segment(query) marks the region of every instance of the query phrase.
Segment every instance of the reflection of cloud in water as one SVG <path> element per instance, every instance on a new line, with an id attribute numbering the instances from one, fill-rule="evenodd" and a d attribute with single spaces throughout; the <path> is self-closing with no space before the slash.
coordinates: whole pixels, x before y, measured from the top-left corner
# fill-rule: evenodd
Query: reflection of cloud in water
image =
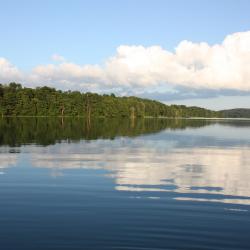
<path id="1" fill-rule="evenodd" d="M 188 201 L 205 202 L 214 202 L 234 204 L 241 204 L 250 205 L 250 199 L 238 199 L 240 198 L 235 199 L 231 200 L 233 199 L 221 198 L 223 199 L 215 199 L 201 198 L 197 198 L 191 197 L 193 198 L 187 197 L 176 197 L 173 199 L 183 201 Z M 244 212 L 249 211 L 245 209 L 231 209 L 231 211 L 235 211 Z"/>
<path id="2" fill-rule="evenodd" d="M 2 153 L 0 155 L 0 167 L 1 173 L 3 173 L 3 169 L 11 167 L 16 165 L 17 163 L 17 156 L 16 154 Z"/>
<path id="3" fill-rule="evenodd" d="M 38 167 L 42 167 L 61 170 L 64 169 L 76 169 L 80 168 L 95 169 L 104 169 L 109 171 L 107 175 L 115 180 L 117 190 L 126 191 L 134 191 L 138 192 L 143 191 L 163 191 L 167 192 L 171 191 L 190 194 L 218 194 L 232 196 L 239 196 L 250 197 L 250 150 L 248 147 L 238 148 L 228 148 L 226 149 L 213 147 L 207 148 L 183 148 L 171 149 L 167 148 L 151 147 L 141 144 L 134 147 L 132 145 L 120 144 L 119 143 L 114 146 L 100 147 L 100 144 L 94 142 L 90 144 L 78 144 L 78 154 L 72 153 L 76 150 L 69 149 L 72 145 L 57 145 L 58 149 L 52 154 L 33 154 L 32 165 Z M 238 203 L 245 204 L 250 203 L 248 199 L 239 200 Z M 237 203 L 235 199 L 228 199 L 223 202 Z"/>

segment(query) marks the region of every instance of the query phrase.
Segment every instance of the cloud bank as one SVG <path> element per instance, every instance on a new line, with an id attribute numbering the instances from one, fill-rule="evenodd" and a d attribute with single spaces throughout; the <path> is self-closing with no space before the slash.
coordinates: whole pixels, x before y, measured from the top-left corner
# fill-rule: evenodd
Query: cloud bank
<path id="1" fill-rule="evenodd" d="M 190 89 L 197 93 L 206 90 L 219 92 L 221 94 L 223 90 L 240 93 L 245 92 L 250 92 L 250 31 L 228 35 L 221 44 L 210 45 L 204 42 L 198 43 L 184 40 L 179 43 L 173 52 L 166 50 L 159 46 L 152 46 L 148 47 L 123 45 L 118 47 L 115 55 L 107 59 L 103 64 L 97 65 L 80 65 L 66 61 L 64 57 L 56 54 L 51 57 L 55 63 L 44 65 L 40 65 L 34 68 L 29 72 L 23 72 L 13 65 L 6 58 L 0 58 L 0 82 L 18 81 L 31 86 L 45 85 L 54 86 L 61 89 L 74 89 L 96 91 L 115 90 L 120 93 L 128 91 L 137 91 L 141 92 L 158 88 L 165 89 L 170 87 L 185 90 Z"/>

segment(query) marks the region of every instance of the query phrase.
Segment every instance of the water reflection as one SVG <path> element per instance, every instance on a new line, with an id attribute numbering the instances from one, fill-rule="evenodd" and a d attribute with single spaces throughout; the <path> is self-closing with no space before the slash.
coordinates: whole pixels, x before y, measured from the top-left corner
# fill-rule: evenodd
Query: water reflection
<path id="1" fill-rule="evenodd" d="M 165 129 L 176 130 L 183 130 L 189 128 L 198 128 L 217 123 L 216 121 L 208 120 L 191 120 L 169 119 L 137 119 L 133 120 L 127 119 L 96 119 L 92 120 L 91 124 L 83 118 L 49 118 L 44 117 L 38 118 L 20 118 L 0 118 L 0 145 L 7 145 L 12 147 L 16 147 L 27 144 L 33 143 L 45 146 L 64 141 L 73 142 L 83 139 L 87 140 L 106 139 L 113 139 L 120 136 L 125 136 L 132 137 L 160 132 Z M 241 123 L 237 122 L 238 126 L 244 126 L 245 122 Z M 227 124 L 231 124 L 229 121 Z"/>
<path id="2" fill-rule="evenodd" d="M 59 143 L 45 147 L 40 147 L 33 145 L 27 145 L 20 148 L 21 155 L 29 153 L 29 163 L 32 168 L 46 168 L 51 170 L 51 175 L 55 177 L 66 175 L 68 170 L 76 169 L 105 170 L 105 176 L 113 181 L 115 190 L 126 192 L 136 192 L 138 197 L 143 193 L 152 198 L 164 198 L 164 194 L 175 193 L 173 199 L 184 200 L 221 202 L 239 204 L 250 204 L 250 128 L 244 123 L 244 131 L 238 123 L 235 128 L 232 122 L 228 124 L 208 121 L 178 121 L 172 120 L 154 121 L 140 122 L 131 130 L 129 122 L 122 128 L 118 126 L 108 132 L 104 130 L 106 134 L 102 135 L 103 126 L 109 126 L 103 121 L 97 124 L 87 138 L 96 138 L 90 141 L 81 140 L 73 143 L 68 143 L 67 136 L 72 133 L 70 138 L 74 138 L 75 132 L 80 138 L 87 135 L 76 130 L 76 124 L 71 126 L 66 134 L 57 131 L 51 142 L 55 143 L 57 137 L 65 140 Z M 4 151 L 2 146 L 0 157 L 0 169 L 16 165 L 18 154 L 9 154 Z M 32 141 L 40 130 L 39 129 L 31 131 L 29 136 L 20 137 L 22 133 L 16 132 L 15 143 L 23 144 L 22 142 Z M 139 135 L 145 132 L 145 136 L 132 138 L 117 136 L 114 135 Z M 97 138 L 103 138 L 117 138 L 110 140 Z M 41 142 L 40 137 L 36 142 Z M 236 139 L 234 133 L 238 134 Z M 173 127 L 173 123 L 178 124 Z M 2 143 L 6 143 L 5 139 Z"/>
<path id="3" fill-rule="evenodd" d="M 7 168 L 12 167 L 17 165 L 17 155 L 13 154 L 5 153 L 1 153 L 0 156 L 0 172 L 3 173 L 4 173 L 3 170 Z"/>
<path id="4" fill-rule="evenodd" d="M 250 174 L 250 148 L 233 149 L 211 148 L 183 148 L 163 150 L 147 147 L 141 141 L 140 148 L 137 141 L 137 145 L 132 147 L 122 146 L 122 144 L 100 150 L 100 144 L 92 145 L 88 148 L 89 152 L 80 154 L 66 153 L 68 151 L 73 151 L 69 145 L 65 148 L 59 147 L 57 153 L 50 154 L 46 153 L 32 155 L 32 167 L 50 168 L 54 171 L 83 168 L 88 169 L 104 169 L 108 171 L 106 176 L 113 178 L 115 181 L 115 189 L 120 191 L 151 192 L 165 192 L 174 191 L 179 193 L 208 194 L 221 194 L 236 197 L 231 197 L 231 202 L 238 202 L 235 198 L 239 196 L 250 197 L 250 184 L 249 180 Z M 84 144 L 79 145 L 84 153 Z M 246 199 L 243 204 L 250 203 L 250 200 Z"/>

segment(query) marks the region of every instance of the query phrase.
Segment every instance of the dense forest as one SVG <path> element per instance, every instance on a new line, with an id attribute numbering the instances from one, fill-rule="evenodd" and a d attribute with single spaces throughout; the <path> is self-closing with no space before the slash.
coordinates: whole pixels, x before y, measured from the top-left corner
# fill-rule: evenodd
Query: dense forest
<path id="1" fill-rule="evenodd" d="M 197 107 L 187 107 L 183 105 L 166 105 L 157 101 L 135 97 L 117 97 L 113 94 L 108 95 L 106 94 L 101 95 L 94 93 L 82 93 L 78 91 L 63 91 L 48 87 L 38 87 L 34 89 L 25 87 L 20 84 L 15 83 L 11 83 L 7 85 L 0 84 L 0 112 L 1 116 L 81 116 L 89 118 L 92 117 L 142 117 L 220 117 L 222 113 Z"/>
<path id="2" fill-rule="evenodd" d="M 238 108 L 238 109 L 222 110 L 221 112 L 224 117 L 233 118 L 242 118 L 242 117 L 246 118 L 250 118 L 250 109 L 242 108 Z"/>

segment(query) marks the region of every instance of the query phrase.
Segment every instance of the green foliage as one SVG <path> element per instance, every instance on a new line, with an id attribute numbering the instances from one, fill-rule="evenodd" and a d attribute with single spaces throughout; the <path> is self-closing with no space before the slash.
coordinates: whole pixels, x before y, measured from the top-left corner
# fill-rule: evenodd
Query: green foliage
<path id="1" fill-rule="evenodd" d="M 221 113 L 224 117 L 233 118 L 250 118 L 250 109 L 244 108 L 238 108 L 238 109 L 222 110 Z"/>
<path id="2" fill-rule="evenodd" d="M 113 94 L 109 95 L 101 95 L 93 93 L 81 93 L 77 91 L 68 91 L 64 92 L 48 87 L 39 87 L 35 89 L 27 88 L 23 87 L 19 84 L 15 83 L 11 83 L 8 85 L 0 85 L 0 112 L 1 116 L 60 116 L 111 117 L 128 117 L 132 118 L 137 117 L 209 117 L 219 117 L 222 115 L 218 112 L 196 107 L 187 107 L 183 105 L 173 105 L 169 106 L 154 100 L 145 99 L 134 97 L 117 97 Z"/>

